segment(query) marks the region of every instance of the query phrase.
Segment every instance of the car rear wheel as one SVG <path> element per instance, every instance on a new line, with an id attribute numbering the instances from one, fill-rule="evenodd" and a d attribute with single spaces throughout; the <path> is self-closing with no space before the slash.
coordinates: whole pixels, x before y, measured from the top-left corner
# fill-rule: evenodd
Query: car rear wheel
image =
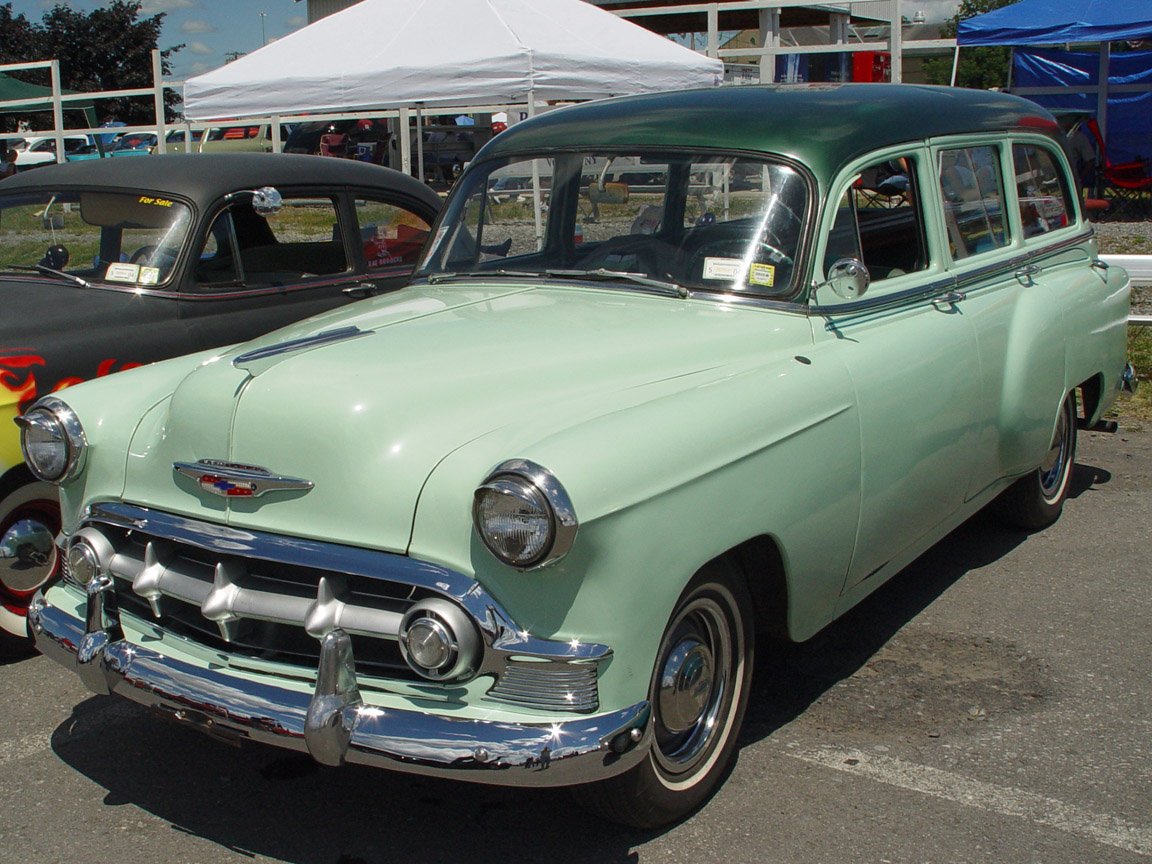
<path id="1" fill-rule="evenodd" d="M 750 615 L 752 604 L 740 572 L 727 562 L 717 560 L 702 570 L 683 593 L 662 638 L 648 696 L 652 707 L 652 747 L 645 760 L 630 771 L 605 781 L 572 789 L 581 805 L 605 819 L 640 828 L 655 828 L 683 818 L 706 800 L 728 771 L 747 704 L 753 665 L 754 632 Z"/>
<path id="2" fill-rule="evenodd" d="M 1076 438 L 1076 399 L 1074 393 L 1070 393 L 1062 405 L 1049 449 L 1039 468 L 1018 480 L 997 499 L 996 507 L 1002 519 L 1013 526 L 1028 530 L 1038 530 L 1053 524 L 1059 517 L 1068 494 L 1075 462 Z"/>

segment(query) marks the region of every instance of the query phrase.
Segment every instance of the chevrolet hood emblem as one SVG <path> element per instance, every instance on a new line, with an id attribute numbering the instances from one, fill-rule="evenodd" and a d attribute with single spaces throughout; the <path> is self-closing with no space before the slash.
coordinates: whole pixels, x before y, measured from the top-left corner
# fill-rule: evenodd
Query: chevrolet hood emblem
<path id="1" fill-rule="evenodd" d="M 309 480 L 274 475 L 265 468 L 208 459 L 202 459 L 194 463 L 176 462 L 172 466 L 175 472 L 191 478 L 204 490 L 222 497 L 259 497 L 267 492 L 290 490 L 309 490 L 315 485 Z"/>

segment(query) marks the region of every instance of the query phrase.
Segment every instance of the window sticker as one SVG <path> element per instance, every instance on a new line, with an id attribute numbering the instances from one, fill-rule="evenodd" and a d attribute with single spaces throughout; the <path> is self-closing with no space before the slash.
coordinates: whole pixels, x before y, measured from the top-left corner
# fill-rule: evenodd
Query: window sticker
<path id="1" fill-rule="evenodd" d="M 752 264 L 748 277 L 749 284 L 766 287 L 774 287 L 775 266 L 763 264 Z"/>
<path id="2" fill-rule="evenodd" d="M 109 265 L 104 278 L 106 281 L 127 282 L 136 282 L 140 281 L 140 266 L 135 264 L 118 263 L 114 263 Z"/>
<path id="3" fill-rule="evenodd" d="M 732 281 L 740 277 L 743 265 L 743 261 L 739 259 L 712 257 L 707 257 L 704 262 L 703 279 Z"/>
<path id="4" fill-rule="evenodd" d="M 156 267 L 141 267 L 138 280 L 141 284 L 152 285 L 159 284 L 160 269 Z"/>

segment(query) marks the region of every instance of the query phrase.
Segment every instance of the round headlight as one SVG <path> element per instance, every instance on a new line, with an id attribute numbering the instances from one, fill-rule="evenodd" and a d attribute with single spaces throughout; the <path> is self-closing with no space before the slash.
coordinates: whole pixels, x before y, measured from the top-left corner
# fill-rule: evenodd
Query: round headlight
<path id="1" fill-rule="evenodd" d="M 499 478 L 477 489 L 475 503 L 477 527 L 486 546 L 497 558 L 514 566 L 530 566 L 542 558 L 548 550 L 553 533 L 553 523 L 547 502 L 541 493 L 526 481 L 518 478 Z"/>
<path id="2" fill-rule="evenodd" d="M 525 460 L 512 460 L 497 467 L 474 494 L 473 517 L 478 533 L 489 551 L 502 562 L 523 569 L 543 566 L 559 559 L 568 552 L 575 538 L 578 525 L 571 503 L 564 489 L 552 474 L 540 466 Z"/>
<path id="3" fill-rule="evenodd" d="M 47 397 L 40 400 L 25 414 L 16 420 L 21 429 L 21 447 L 26 462 L 35 476 L 47 482 L 58 483 L 75 476 L 81 467 L 81 460 L 86 444 L 82 428 L 78 420 L 66 403 L 54 397 Z"/>

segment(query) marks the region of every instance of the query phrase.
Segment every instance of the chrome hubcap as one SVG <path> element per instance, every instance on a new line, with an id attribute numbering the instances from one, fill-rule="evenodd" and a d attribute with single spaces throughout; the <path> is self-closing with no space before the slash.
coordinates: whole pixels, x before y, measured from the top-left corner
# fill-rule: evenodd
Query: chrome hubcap
<path id="1" fill-rule="evenodd" d="M 42 585 L 51 576 L 56 564 L 56 554 L 53 532 L 44 522 L 34 518 L 15 521 L 0 538 L 0 585 L 13 592 L 22 593 L 31 592 Z"/>
<path id="2" fill-rule="evenodd" d="M 710 596 L 700 596 L 687 603 L 671 624 L 662 644 L 654 695 L 654 756 L 658 765 L 670 775 L 685 775 L 706 758 L 723 729 L 723 713 L 733 686 L 732 678 L 736 667 L 731 625 L 723 607 Z"/>
<path id="3" fill-rule="evenodd" d="M 696 639 L 689 636 L 677 644 L 669 655 L 661 675 L 658 697 L 661 717 L 665 728 L 670 733 L 679 734 L 689 730 L 700 720 L 708 706 L 708 699 L 713 685 L 713 662 L 710 650 Z"/>

